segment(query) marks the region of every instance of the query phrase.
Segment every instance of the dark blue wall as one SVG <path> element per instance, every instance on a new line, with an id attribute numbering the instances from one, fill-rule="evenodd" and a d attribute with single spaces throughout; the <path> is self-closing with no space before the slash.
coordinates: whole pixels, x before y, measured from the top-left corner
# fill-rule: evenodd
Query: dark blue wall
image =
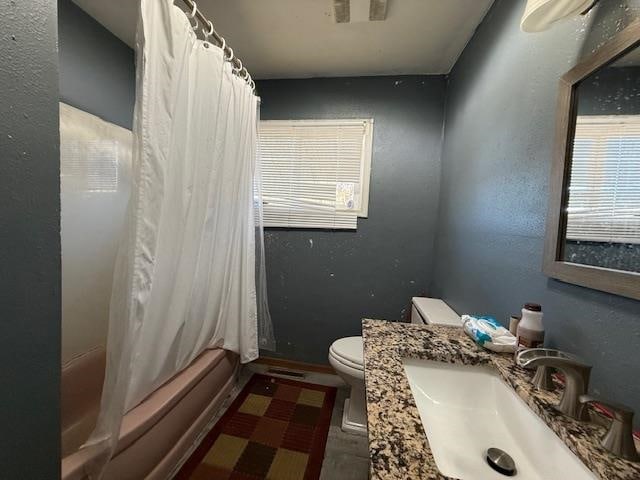
<path id="1" fill-rule="evenodd" d="M 100 117 L 115 124 L 131 129 L 135 99 L 135 80 L 134 51 L 130 48 L 69 0 L 58 0 L 59 20 L 60 100 L 75 107 Z"/>
<path id="2" fill-rule="evenodd" d="M 592 385 L 595 392 L 633 406 L 640 412 L 640 302 L 548 279 L 541 271 L 558 80 L 580 57 L 594 50 L 639 14 L 638 3 L 604 2 L 586 19 L 571 20 L 539 34 L 524 34 L 518 28 L 525 1 L 497 0 L 453 70 L 448 87 L 436 258 L 431 293 L 442 297 L 460 313 L 477 312 L 494 314 L 503 322 L 526 301 L 543 303 L 548 345 L 581 355 L 593 364 Z"/>
<path id="3" fill-rule="evenodd" d="M 278 355 L 293 359 L 326 364 L 329 345 L 339 337 L 361 334 L 361 318 L 368 317 L 396 320 L 405 317 L 411 296 L 425 293 L 433 260 L 433 244 L 437 211 L 445 79 L 441 77 L 404 76 L 262 81 L 258 83 L 258 91 L 262 99 L 261 117 L 265 119 L 375 118 L 369 218 L 359 219 L 357 231 L 293 230 L 269 229 L 265 234 L 269 300 L 278 346 Z"/>
<path id="4" fill-rule="evenodd" d="M 0 10 L 0 134 L 0 389 L 0 479 L 54 479 L 60 476 L 60 424 L 59 420 L 61 291 L 60 286 L 60 229 L 58 80 L 56 6 L 54 2 L 40 0 L 2 2 Z"/>

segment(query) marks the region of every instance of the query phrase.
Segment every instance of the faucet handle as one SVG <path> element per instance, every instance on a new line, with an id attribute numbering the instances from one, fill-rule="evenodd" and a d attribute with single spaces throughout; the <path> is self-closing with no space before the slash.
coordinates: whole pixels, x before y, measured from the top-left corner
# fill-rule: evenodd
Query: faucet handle
<path id="1" fill-rule="evenodd" d="M 636 462 L 640 461 L 640 457 L 636 449 L 633 437 L 633 421 L 634 411 L 629 407 L 625 405 L 608 401 L 592 395 L 585 394 L 579 397 L 579 401 L 584 409 L 589 403 L 598 403 L 610 409 L 613 415 L 611 426 L 601 441 L 601 445 L 610 452 L 627 460 Z"/>

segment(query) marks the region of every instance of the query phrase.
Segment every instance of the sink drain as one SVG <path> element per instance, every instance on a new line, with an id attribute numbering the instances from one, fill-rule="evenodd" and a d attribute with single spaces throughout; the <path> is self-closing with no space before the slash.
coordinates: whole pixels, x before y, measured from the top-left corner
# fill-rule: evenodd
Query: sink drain
<path id="1" fill-rule="evenodd" d="M 514 476 L 516 473 L 516 467 L 512 457 L 502 450 L 497 448 L 488 448 L 486 455 L 486 460 L 490 467 L 496 471 L 506 476 Z"/>

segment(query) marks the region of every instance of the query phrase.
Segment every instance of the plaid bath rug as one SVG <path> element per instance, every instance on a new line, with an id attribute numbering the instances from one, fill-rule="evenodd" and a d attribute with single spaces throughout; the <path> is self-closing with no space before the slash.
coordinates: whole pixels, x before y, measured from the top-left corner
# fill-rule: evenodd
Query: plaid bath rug
<path id="1" fill-rule="evenodd" d="M 255 374 L 229 408 L 208 434 L 177 475 L 175 480 L 315 480 L 319 478 L 336 392 L 336 388 Z"/>

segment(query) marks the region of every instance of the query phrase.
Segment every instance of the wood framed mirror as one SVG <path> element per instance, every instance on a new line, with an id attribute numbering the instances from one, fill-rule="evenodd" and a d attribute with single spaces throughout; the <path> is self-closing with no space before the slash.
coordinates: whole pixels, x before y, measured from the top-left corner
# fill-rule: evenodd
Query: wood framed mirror
<path id="1" fill-rule="evenodd" d="M 640 21 L 635 21 L 598 50 L 579 63 L 560 78 L 556 123 L 556 134 L 550 182 L 550 195 L 545 239 L 543 272 L 551 278 L 640 300 Z"/>

